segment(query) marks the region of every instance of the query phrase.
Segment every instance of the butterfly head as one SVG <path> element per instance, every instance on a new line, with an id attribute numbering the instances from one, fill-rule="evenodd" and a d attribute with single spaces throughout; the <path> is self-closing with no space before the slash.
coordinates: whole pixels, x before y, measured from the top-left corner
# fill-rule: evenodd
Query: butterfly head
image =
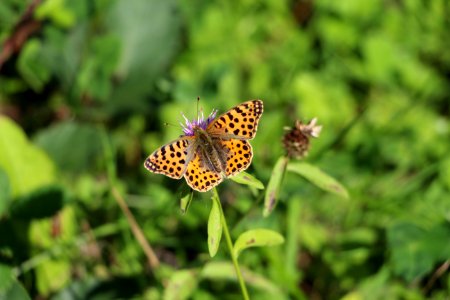
<path id="1" fill-rule="evenodd" d="M 180 123 L 183 129 L 184 134 L 187 136 L 195 136 L 196 131 L 198 131 L 198 129 L 205 130 L 211 122 L 213 122 L 216 116 L 217 112 L 218 111 L 214 109 L 209 116 L 205 119 L 202 111 L 195 121 L 195 118 L 193 121 L 189 121 L 183 113 L 183 117 L 185 120 L 185 124 L 181 123 Z"/>

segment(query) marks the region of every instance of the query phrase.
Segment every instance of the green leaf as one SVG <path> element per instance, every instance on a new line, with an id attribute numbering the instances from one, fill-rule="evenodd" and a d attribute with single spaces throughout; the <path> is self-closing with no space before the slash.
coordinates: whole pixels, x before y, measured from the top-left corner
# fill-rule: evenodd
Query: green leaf
<path id="1" fill-rule="evenodd" d="M 341 300 L 346 300 L 365 299 L 369 300 L 384 299 L 391 299 L 398 298 L 393 295 L 393 289 L 390 289 L 389 284 L 389 279 L 391 279 L 391 271 L 386 267 L 382 267 L 380 271 L 374 275 L 364 279 L 359 285 L 356 290 L 342 297 Z M 420 297 L 416 299 L 422 299 Z"/>
<path id="2" fill-rule="evenodd" d="M 57 186 L 49 186 L 47 187 L 40 188 L 24 196 L 18 198 L 11 204 L 11 218 L 20 219 L 26 220 L 46 218 L 55 215 L 63 206 L 64 194 L 62 189 Z"/>
<path id="3" fill-rule="evenodd" d="M 25 1 L 0 1 L 0 20 L 2 20 L 1 25 L 3 33 L 8 33 L 13 31 L 15 26 L 19 23 L 22 16 L 23 18 L 23 13 L 26 9 L 29 4 Z M 0 34 L 0 42 L 3 43 L 6 38 Z"/>
<path id="4" fill-rule="evenodd" d="M 102 295 L 105 298 L 110 297 L 115 293 L 107 288 L 98 288 L 102 286 L 102 282 L 100 278 L 87 276 L 82 279 L 72 279 L 69 284 L 65 285 L 62 289 L 58 290 L 51 298 L 53 300 L 81 299 L 94 298 L 101 299 Z M 112 284 L 108 285 L 111 286 Z"/>
<path id="5" fill-rule="evenodd" d="M 56 24 L 60 26 L 65 28 L 70 27 L 76 22 L 76 18 L 74 14 L 71 10 L 66 7 L 65 2 L 67 0 L 45 0 L 41 5 L 37 6 L 35 13 L 37 19 L 41 20 L 48 19 L 52 20 Z"/>
<path id="6" fill-rule="evenodd" d="M 234 254 L 239 257 L 240 252 L 250 247 L 273 246 L 278 245 L 284 242 L 284 238 L 278 233 L 274 231 L 266 229 L 255 229 L 244 232 L 240 235 L 236 241 L 233 248 Z"/>
<path id="7" fill-rule="evenodd" d="M 287 170 L 294 173 L 298 174 L 302 176 L 318 187 L 326 191 L 330 192 L 347 199 L 349 196 L 347 190 L 336 180 L 318 168 L 312 165 L 307 163 L 292 162 L 287 165 Z"/>
<path id="8" fill-rule="evenodd" d="M 110 96 L 113 85 L 111 79 L 118 62 L 120 54 L 120 41 L 115 35 L 104 35 L 106 36 L 96 37 L 92 42 L 92 47 L 91 54 L 85 61 L 80 69 L 77 82 L 79 91 L 82 95 L 87 94 L 96 99 L 105 100 Z"/>
<path id="9" fill-rule="evenodd" d="M 17 67 L 20 73 L 26 82 L 32 87 L 34 91 L 41 92 L 45 84 L 49 81 L 50 77 L 50 73 L 47 66 L 42 58 L 42 45 L 40 40 L 36 39 L 30 39 L 23 48 L 20 52 L 19 58 L 17 62 Z"/>
<path id="10" fill-rule="evenodd" d="M 26 300 L 31 299 L 21 284 L 13 275 L 12 269 L 8 266 L 0 264 L 0 299 L 22 300 Z"/>
<path id="11" fill-rule="evenodd" d="M 271 176 L 267 188 L 264 201 L 264 207 L 263 216 L 266 217 L 272 212 L 276 205 L 278 201 L 278 196 L 286 167 L 288 160 L 286 157 L 280 157 L 276 163 L 272 171 Z"/>
<path id="12" fill-rule="evenodd" d="M 7 118 L 0 116 L 0 166 L 6 173 L 9 179 L 12 197 L 23 195 L 37 188 L 50 184 L 54 181 L 54 167 L 51 161 L 43 151 L 30 143 L 21 128 L 17 126 L 14 122 Z"/>
<path id="13" fill-rule="evenodd" d="M 210 256 L 213 257 L 215 256 L 218 250 L 220 243 L 223 229 L 222 225 L 220 204 L 220 200 L 217 193 L 215 188 L 212 198 L 212 205 L 208 221 L 208 247 Z"/>
<path id="14" fill-rule="evenodd" d="M 2 298 L 1 295 L 5 294 L 11 287 L 13 285 L 14 279 L 13 273 L 12 269 L 8 266 L 3 264 L 0 264 L 0 299 Z"/>
<path id="15" fill-rule="evenodd" d="M 36 284 L 38 292 L 43 295 L 47 295 L 55 291 L 58 291 L 71 282 L 71 270 L 72 266 L 71 262 L 67 259 L 60 258 L 54 257 L 53 259 L 47 260 L 36 266 L 35 270 L 36 276 Z"/>
<path id="16" fill-rule="evenodd" d="M 11 194 L 8 176 L 7 175 L 5 171 L 1 168 L 0 169 L 0 218 L 8 210 L 9 204 L 11 200 Z"/>
<path id="17" fill-rule="evenodd" d="M 242 172 L 232 177 L 230 177 L 230 179 L 238 183 L 248 185 L 253 187 L 257 189 L 264 189 L 264 186 L 262 182 L 257 179 L 253 176 L 245 172 Z"/>
<path id="18" fill-rule="evenodd" d="M 115 88 L 111 96 L 111 100 L 116 106 L 116 110 L 125 107 L 131 107 L 146 110 L 151 109 L 143 98 L 151 93 L 154 87 L 153 83 L 162 72 L 166 71 L 180 48 L 182 19 L 178 11 L 178 2 L 174 0 L 161 1 L 157 0 L 117 0 L 107 12 L 106 24 L 111 33 L 117 36 L 122 44 L 121 54 L 116 71 L 117 76 L 121 79 L 120 85 Z M 142 82 L 145 77 L 145 83 Z"/>
<path id="19" fill-rule="evenodd" d="M 183 196 L 180 200 L 180 206 L 182 214 L 186 214 L 193 199 L 193 191 L 191 190 L 187 192 L 185 196 Z"/>
<path id="20" fill-rule="evenodd" d="M 450 252 L 450 226 L 446 223 L 442 224 L 438 224 L 430 229 L 426 230 L 412 223 L 400 223 L 391 227 L 388 231 L 388 244 L 392 254 L 391 258 L 391 262 L 394 268 L 395 273 L 410 281 L 420 278 L 432 271 L 434 265 L 439 262 L 447 259 Z"/>
<path id="21" fill-rule="evenodd" d="M 191 270 L 181 270 L 176 272 L 172 274 L 166 287 L 164 291 L 163 300 L 179 300 L 188 299 L 196 289 L 198 284 L 198 270 L 193 269 Z"/>
<path id="22" fill-rule="evenodd" d="M 0 94 L 6 95 L 10 94 L 14 94 L 18 93 L 23 92 L 28 89 L 28 86 L 23 80 L 15 78 L 5 78 L 0 76 Z M 0 18 L 1 20 L 1 15 Z"/>
<path id="23" fill-rule="evenodd" d="M 31 300 L 31 299 L 27 292 L 20 282 L 16 280 L 15 279 L 12 285 L 9 290 L 6 291 L 5 294 L 0 293 L 0 299 L 17 300 Z"/>
<path id="24" fill-rule="evenodd" d="M 361 45 L 363 54 L 368 77 L 375 82 L 386 83 L 386 84 L 394 79 L 396 66 L 399 64 L 399 59 L 401 54 L 396 46 L 395 42 L 382 33 L 379 33 L 368 36 Z"/>
<path id="25" fill-rule="evenodd" d="M 360 227 L 347 230 L 347 231 L 340 234 L 335 237 L 335 242 L 340 244 L 361 245 L 374 245 L 377 241 L 377 233 L 375 229 L 368 227 L 359 226 Z"/>
<path id="26" fill-rule="evenodd" d="M 65 171 L 80 172 L 95 166 L 96 160 L 100 155 L 102 149 L 101 144 L 100 134 L 98 129 L 89 125 L 69 121 L 61 123 L 40 132 L 36 138 L 36 143 L 46 150 L 46 151 L 59 167 L 60 169 Z"/>

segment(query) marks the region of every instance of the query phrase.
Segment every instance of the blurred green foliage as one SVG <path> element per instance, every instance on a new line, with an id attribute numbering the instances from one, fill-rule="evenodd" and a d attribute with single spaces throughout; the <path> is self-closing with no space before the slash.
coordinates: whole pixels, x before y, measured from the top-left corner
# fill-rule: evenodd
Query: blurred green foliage
<path id="1" fill-rule="evenodd" d="M 264 192 L 227 180 L 218 189 L 234 240 L 244 231 L 263 227 L 283 234 L 286 243 L 278 247 L 248 249 L 239 256 L 253 299 L 448 299 L 450 292 L 449 260 L 450 256 L 450 50 L 450 3 L 446 0 L 357 1 L 303 0 L 184 1 L 132 0 L 4 0 L 0 2 L 0 224 L 0 299 L 86 299 L 138 298 L 155 299 L 234 299 L 241 294 L 223 243 L 212 260 L 208 256 L 207 221 L 211 205 L 210 194 L 195 193 L 186 215 L 180 212 L 179 203 L 185 183 L 149 173 L 141 166 L 147 154 L 181 134 L 180 127 L 162 125 L 181 121 L 181 110 L 191 119 L 196 115 L 195 100 L 198 95 L 205 113 L 216 107 L 222 112 L 247 99 L 264 99 L 265 108 L 256 137 L 252 142 L 254 157 L 249 172 L 267 186 L 275 163 L 283 153 L 281 138 L 284 126 L 291 126 L 296 118 L 307 121 L 316 116 L 323 127 L 321 138 L 314 140 L 307 162 L 340 181 L 350 193 L 348 198 L 325 192 L 293 173 L 300 170 L 287 171 L 278 194 L 279 202 L 269 217 L 262 217 Z M 112 184 L 120 190 L 162 263 L 158 270 L 150 270 L 144 253 L 110 191 Z"/>

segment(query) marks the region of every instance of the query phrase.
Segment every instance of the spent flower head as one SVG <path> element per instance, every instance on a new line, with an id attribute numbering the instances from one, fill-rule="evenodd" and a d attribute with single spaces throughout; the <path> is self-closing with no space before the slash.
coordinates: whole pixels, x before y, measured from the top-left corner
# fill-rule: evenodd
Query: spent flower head
<path id="1" fill-rule="evenodd" d="M 284 129 L 287 130 L 282 139 L 284 150 L 285 148 L 286 153 L 289 158 L 302 158 L 306 156 L 308 152 L 310 145 L 310 137 L 318 138 L 321 131 L 322 126 L 316 125 L 317 121 L 317 118 L 313 118 L 309 123 L 305 124 L 300 121 L 301 120 L 296 120 L 293 128 L 288 127 Z"/>

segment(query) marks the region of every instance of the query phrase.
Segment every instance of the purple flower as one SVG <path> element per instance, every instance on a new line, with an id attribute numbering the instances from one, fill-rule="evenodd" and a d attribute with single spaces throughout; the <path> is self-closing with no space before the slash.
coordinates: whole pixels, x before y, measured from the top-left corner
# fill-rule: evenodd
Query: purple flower
<path id="1" fill-rule="evenodd" d="M 186 124 L 180 123 L 183 129 L 184 134 L 187 136 L 194 136 L 195 134 L 195 130 L 193 130 L 197 127 L 201 128 L 202 130 L 206 130 L 206 129 L 210 123 L 214 120 L 218 111 L 214 109 L 205 121 L 203 111 L 201 113 L 198 117 L 197 120 L 189 121 L 183 113 L 182 115 Z"/>

